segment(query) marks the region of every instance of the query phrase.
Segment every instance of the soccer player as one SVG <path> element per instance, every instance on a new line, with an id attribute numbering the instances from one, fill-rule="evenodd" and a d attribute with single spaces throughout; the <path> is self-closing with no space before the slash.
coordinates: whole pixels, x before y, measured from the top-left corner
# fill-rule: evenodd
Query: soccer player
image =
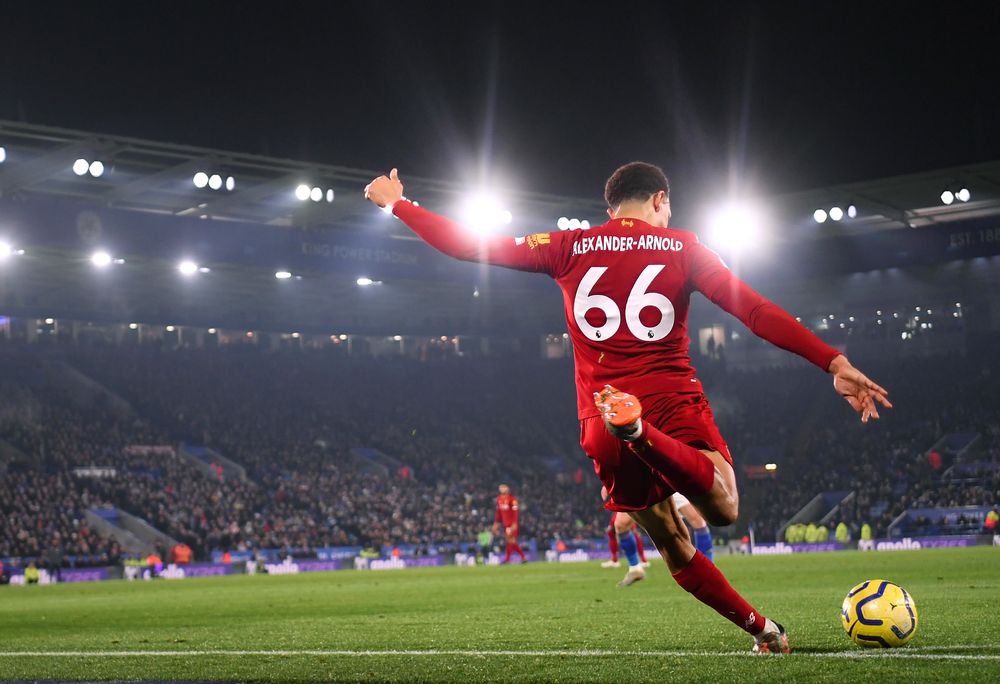
<path id="1" fill-rule="evenodd" d="M 621 515 L 613 510 L 607 531 L 612 559 L 601 564 L 603 568 L 616 568 L 621 567 L 618 558 L 619 547 L 625 556 L 628 566 L 627 574 L 617 585 L 621 587 L 626 587 L 645 578 L 645 568 L 650 566 L 646 560 L 642 541 L 635 522 L 629 516 Z M 602 486 L 601 495 L 603 501 L 607 502 L 609 497 L 607 488 Z"/>
<path id="2" fill-rule="evenodd" d="M 783 627 L 760 613 L 733 589 L 719 569 L 692 545 L 687 529 L 670 497 L 676 491 L 687 497 L 710 524 L 724 526 L 736 521 L 739 500 L 732 460 L 688 356 L 687 316 L 691 292 L 698 291 L 743 322 L 756 335 L 799 355 L 833 376 L 833 386 L 865 422 L 879 417 L 876 402 L 891 409 L 886 391 L 851 365 L 846 357 L 820 340 L 779 307 L 760 296 L 733 274 L 715 253 L 701 245 L 694 233 L 668 228 L 671 213 L 668 180 L 659 167 L 635 161 L 618 168 L 604 187 L 609 221 L 590 230 L 535 234 L 517 238 L 480 236 L 403 199 L 403 188 L 396 169 L 373 180 L 365 189 L 367 199 L 390 210 L 431 246 L 456 258 L 551 275 L 563 291 L 566 319 L 574 350 L 581 444 L 610 495 L 608 509 L 627 512 L 650 536 L 680 586 L 754 637 L 753 652 L 788 653 L 788 637 Z"/>
<path id="3" fill-rule="evenodd" d="M 496 499 L 496 510 L 493 531 L 494 535 L 498 534 L 502 522 L 505 538 L 505 558 L 503 562 L 507 564 L 510 560 L 512 552 L 516 551 L 522 562 L 526 561 L 525 555 L 518 543 L 519 527 L 519 504 L 517 498 L 510 493 L 510 487 L 506 484 L 500 484 L 499 489 L 499 494 Z"/>

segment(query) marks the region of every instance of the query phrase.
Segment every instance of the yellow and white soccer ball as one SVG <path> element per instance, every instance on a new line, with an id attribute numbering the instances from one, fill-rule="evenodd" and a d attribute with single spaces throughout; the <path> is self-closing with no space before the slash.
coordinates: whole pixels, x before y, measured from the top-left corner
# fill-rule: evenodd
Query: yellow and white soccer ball
<path id="1" fill-rule="evenodd" d="M 902 646 L 911 640 L 916 633 L 918 622 L 917 608 L 911 596 L 900 586 L 887 580 L 873 579 L 858 584 L 847 595 L 842 604 L 842 624 L 849 637 L 859 646 L 888 648 Z"/>

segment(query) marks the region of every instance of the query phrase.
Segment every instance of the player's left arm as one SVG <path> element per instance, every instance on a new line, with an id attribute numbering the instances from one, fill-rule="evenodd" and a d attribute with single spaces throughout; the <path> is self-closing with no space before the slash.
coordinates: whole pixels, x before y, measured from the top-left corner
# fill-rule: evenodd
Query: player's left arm
<path id="1" fill-rule="evenodd" d="M 551 237 L 547 232 L 520 238 L 505 236 L 486 236 L 478 235 L 455 222 L 417 206 L 403 198 L 403 186 L 394 167 L 389 175 L 376 178 L 365 189 L 365 197 L 381 208 L 391 207 L 393 214 L 403 222 L 429 245 L 449 256 L 462 260 L 501 266 L 523 271 L 548 273 L 554 276 L 558 270 L 556 250 L 544 248 L 551 243 Z"/>
<path id="2" fill-rule="evenodd" d="M 876 402 L 888 408 L 893 408 L 885 389 L 872 381 L 852 365 L 845 356 L 812 333 L 780 307 L 756 292 L 729 270 L 716 254 L 696 241 L 689 244 L 690 250 L 689 279 L 693 286 L 721 308 L 738 318 L 756 335 L 783 349 L 797 354 L 834 376 L 834 388 L 861 416 L 862 422 L 868 422 L 869 418 L 879 418 Z"/>

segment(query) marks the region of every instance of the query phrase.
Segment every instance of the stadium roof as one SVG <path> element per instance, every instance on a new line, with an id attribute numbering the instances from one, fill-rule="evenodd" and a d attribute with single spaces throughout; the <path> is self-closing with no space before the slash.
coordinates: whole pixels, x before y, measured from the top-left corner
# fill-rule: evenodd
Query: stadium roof
<path id="1" fill-rule="evenodd" d="M 348 228 L 365 226 L 371 222 L 371 209 L 362 197 L 361 188 L 380 171 L 306 162 L 0 120 L 0 143 L 7 157 L 0 165 L 0 196 L 54 196 L 136 211 L 283 226 Z M 1000 214 L 1000 161 L 829 187 L 766 199 L 782 241 L 795 241 L 878 230 L 919 227 Z M 600 219 L 605 215 L 602 201 L 519 191 L 504 192 L 519 225 L 553 226 L 559 216 Z M 456 183 L 406 175 L 407 194 L 440 211 L 454 206 L 470 188 Z M 72 167 L 78 159 L 103 162 L 104 172 L 97 178 L 87 172 L 77 176 Z M 817 209 L 828 213 L 835 206 L 846 212 L 842 221 L 827 220 L 821 226 L 812 218 Z M 298 185 L 321 189 L 321 201 L 296 199 Z M 956 192 L 968 188 L 971 198 L 943 204 L 942 192 Z M 195 187 L 194 176 L 204 172 L 203 182 L 217 174 L 221 188 Z M 395 227 L 397 237 L 409 237 L 403 226 Z M 852 204 L 858 212 L 853 219 L 845 215 Z M 231 176 L 234 188 L 228 191 L 225 182 Z M 327 190 L 333 190 L 332 201 L 327 201 Z"/>
<path id="2" fill-rule="evenodd" d="M 69 198 L 127 210 L 232 221 L 245 221 L 277 226 L 360 226 L 371 222 L 371 207 L 362 196 L 362 187 L 383 171 L 305 162 L 0 120 L 0 145 L 6 149 L 6 159 L 0 165 L 0 196 L 30 195 Z M 519 191 L 504 192 L 504 198 L 518 217 L 554 227 L 559 216 L 602 217 L 605 207 L 598 201 Z M 453 205 L 469 188 L 458 184 L 405 175 L 406 193 L 427 204 L 441 207 Z M 104 171 L 97 177 L 86 171 L 78 175 L 72 168 L 77 160 L 101 161 Z M 295 194 L 299 185 L 320 189 L 320 201 L 300 200 Z M 203 181 L 218 174 L 220 187 L 196 187 L 194 180 L 197 173 L 204 173 Z M 232 190 L 227 189 L 226 179 L 233 178 Z M 332 201 L 327 201 L 327 190 L 333 190 Z M 400 227 L 399 234 L 409 234 Z"/>

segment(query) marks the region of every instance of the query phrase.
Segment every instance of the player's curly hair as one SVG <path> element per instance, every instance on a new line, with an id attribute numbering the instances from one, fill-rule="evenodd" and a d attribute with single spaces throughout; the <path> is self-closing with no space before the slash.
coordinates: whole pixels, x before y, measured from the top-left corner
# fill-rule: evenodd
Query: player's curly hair
<path id="1" fill-rule="evenodd" d="M 605 186 L 605 198 L 609 206 L 613 208 L 619 207 L 623 202 L 631 200 L 644 201 L 657 192 L 664 190 L 669 198 L 669 182 L 662 169 L 655 165 L 643 162 L 635 161 L 619 167 L 608 179 Z"/>

